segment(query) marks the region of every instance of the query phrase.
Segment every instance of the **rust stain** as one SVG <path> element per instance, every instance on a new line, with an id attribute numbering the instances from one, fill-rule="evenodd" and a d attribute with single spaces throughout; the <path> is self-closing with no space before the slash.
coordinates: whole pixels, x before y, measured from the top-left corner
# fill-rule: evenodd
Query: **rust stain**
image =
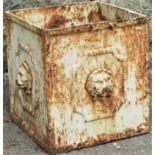
<path id="1" fill-rule="evenodd" d="M 88 137 L 86 141 L 82 142 L 81 142 L 78 144 L 74 146 L 72 145 L 68 145 L 67 143 L 62 146 L 58 148 L 56 148 L 55 147 L 54 152 L 60 153 L 65 152 L 69 152 L 75 149 L 75 148 L 77 149 L 89 147 L 93 145 L 98 145 L 106 143 L 110 141 L 114 141 L 127 138 L 130 137 L 136 136 L 140 134 L 144 134 L 148 133 L 149 129 L 150 128 L 145 128 L 142 126 L 146 126 L 149 124 L 145 123 L 144 124 L 140 124 L 136 129 L 130 129 L 130 128 L 125 130 L 125 131 L 121 133 L 111 134 L 105 134 L 97 135 L 97 138 L 95 139 L 92 137 Z"/>
<path id="2" fill-rule="evenodd" d="M 96 22 L 101 21 L 105 21 L 108 19 L 106 17 L 102 15 L 101 11 L 100 10 L 97 12 L 93 12 L 92 10 L 88 16 L 88 21 L 93 23 Z"/>
<path id="3" fill-rule="evenodd" d="M 69 21 L 70 20 L 68 20 L 64 17 L 63 16 L 55 15 L 56 16 L 52 16 L 50 20 L 45 26 L 46 28 L 50 29 L 55 28 L 59 28 L 64 27 L 65 23 Z"/>
<path id="4" fill-rule="evenodd" d="M 49 149 L 49 147 L 47 142 L 47 138 L 42 135 L 41 135 L 37 132 L 37 128 L 33 127 L 33 123 L 28 123 L 29 121 L 21 119 L 14 111 L 12 114 L 11 112 L 12 119 L 17 125 L 18 123 L 18 126 L 26 132 L 29 136 L 33 137 L 34 141 L 38 144 L 47 152 L 51 151 Z"/>
<path id="5" fill-rule="evenodd" d="M 7 59 L 9 56 L 9 52 L 7 52 L 8 51 L 10 50 L 10 39 L 11 33 L 9 32 L 13 31 L 11 29 L 11 21 L 9 21 L 5 16 L 5 21 L 4 19 L 5 23 L 5 27 L 6 39 L 7 49 L 6 50 L 7 54 Z"/>
<path id="6" fill-rule="evenodd" d="M 138 25 L 139 24 L 145 24 L 147 21 L 147 19 L 143 18 L 138 18 L 136 20 Z"/>

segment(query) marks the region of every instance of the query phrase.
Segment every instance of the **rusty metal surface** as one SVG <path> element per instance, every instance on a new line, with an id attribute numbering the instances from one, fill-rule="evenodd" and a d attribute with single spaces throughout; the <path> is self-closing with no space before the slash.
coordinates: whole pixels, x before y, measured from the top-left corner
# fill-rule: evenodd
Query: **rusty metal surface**
<path id="1" fill-rule="evenodd" d="M 74 4 L 58 6 L 34 8 L 8 12 L 6 14 L 6 29 L 7 35 L 9 76 L 10 84 L 11 112 L 13 120 L 20 126 L 30 135 L 48 152 L 63 152 L 78 148 L 85 147 L 145 133 L 149 132 L 149 106 L 150 102 L 149 71 L 149 39 L 147 17 L 143 15 L 107 4 L 96 2 L 90 2 L 86 3 Z"/>

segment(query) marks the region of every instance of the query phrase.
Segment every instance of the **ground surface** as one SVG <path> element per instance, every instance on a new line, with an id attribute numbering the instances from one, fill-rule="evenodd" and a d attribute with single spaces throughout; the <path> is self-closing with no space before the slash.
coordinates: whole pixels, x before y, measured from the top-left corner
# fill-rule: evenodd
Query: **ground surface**
<path id="1" fill-rule="evenodd" d="M 5 73 L 4 76 L 4 103 L 4 119 L 3 129 L 4 133 L 4 155 L 48 155 L 28 136 L 15 124 L 11 121 L 9 114 L 10 105 L 9 103 L 8 86 L 7 73 Z M 101 145 L 88 148 L 74 151 L 67 153 L 63 153 L 60 155 L 151 155 L 151 132 L 148 132 L 150 133 L 140 136 L 126 139 Z"/>

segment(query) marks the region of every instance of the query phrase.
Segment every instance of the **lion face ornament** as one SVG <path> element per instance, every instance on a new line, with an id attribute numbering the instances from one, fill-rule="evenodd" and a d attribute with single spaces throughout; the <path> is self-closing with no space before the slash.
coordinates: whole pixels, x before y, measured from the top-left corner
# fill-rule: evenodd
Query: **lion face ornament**
<path id="1" fill-rule="evenodd" d="M 112 79 L 112 75 L 110 71 L 105 69 L 100 69 L 98 70 L 94 70 L 89 76 L 86 83 L 86 90 L 88 91 L 89 95 L 93 97 L 96 100 L 100 100 L 102 101 L 107 99 L 111 97 L 112 95 L 113 90 L 111 89 L 113 89 L 113 85 L 114 81 Z"/>
<path id="2" fill-rule="evenodd" d="M 21 89 L 25 90 L 26 95 L 27 94 L 31 94 L 32 84 L 32 76 L 31 71 L 29 67 L 26 62 L 23 62 L 20 66 L 17 74 L 17 78 L 16 82 L 19 87 L 19 89 Z"/>

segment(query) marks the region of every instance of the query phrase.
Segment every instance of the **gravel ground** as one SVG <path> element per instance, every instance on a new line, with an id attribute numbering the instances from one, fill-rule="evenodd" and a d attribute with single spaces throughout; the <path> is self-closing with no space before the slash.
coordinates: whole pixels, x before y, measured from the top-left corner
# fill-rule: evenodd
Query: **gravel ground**
<path id="1" fill-rule="evenodd" d="M 4 109 L 3 116 L 3 129 L 4 133 L 3 149 L 4 155 L 47 155 L 38 145 L 33 142 L 32 138 L 31 138 L 24 133 L 18 126 L 11 121 L 9 113 L 10 106 L 9 102 L 8 85 L 7 73 L 5 73 L 4 76 L 4 80 L 3 84 L 4 90 L 3 89 L 4 95 L 4 101 L 3 105 Z M 135 137 L 130 138 L 118 141 L 105 144 L 88 148 L 83 149 L 74 151 L 67 153 L 63 153 L 60 155 L 151 155 L 152 150 L 151 145 L 152 140 L 151 139 L 151 132 L 148 132 L 150 133 L 141 136 Z"/>

